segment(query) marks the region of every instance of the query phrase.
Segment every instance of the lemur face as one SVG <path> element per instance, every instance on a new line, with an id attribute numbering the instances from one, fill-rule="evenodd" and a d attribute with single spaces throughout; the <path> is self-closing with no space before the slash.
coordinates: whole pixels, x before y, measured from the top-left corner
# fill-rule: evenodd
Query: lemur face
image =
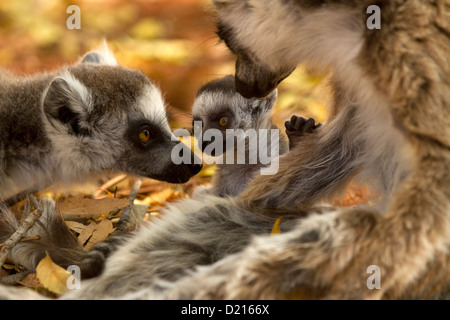
<path id="1" fill-rule="evenodd" d="M 145 75 L 140 72 L 117 65 L 113 57 L 97 52 L 87 54 L 82 62 L 68 68 L 53 80 L 44 96 L 43 107 L 47 122 L 46 126 L 58 157 L 66 159 L 60 163 L 72 162 L 74 168 L 64 168 L 63 170 L 91 171 L 116 169 L 130 173 L 174 183 L 182 183 L 187 181 L 202 168 L 194 160 L 189 164 L 175 165 L 171 158 L 171 151 L 180 141 L 174 139 L 167 120 L 165 107 L 160 91 Z"/>
<path id="2" fill-rule="evenodd" d="M 196 130 L 195 126 L 201 122 L 202 130 L 202 136 L 207 130 L 214 129 L 218 130 L 222 133 L 223 141 L 223 150 L 226 150 L 226 134 L 227 130 L 234 130 L 241 129 L 245 131 L 249 129 L 254 129 L 257 124 L 258 120 L 272 108 L 276 100 L 276 90 L 268 97 L 264 99 L 247 99 L 243 97 L 236 91 L 234 78 L 231 74 L 226 77 L 212 81 L 201 87 L 196 96 L 192 110 L 193 114 L 193 122 L 194 130 Z M 215 140 L 207 141 L 203 138 L 199 149 L 203 150 Z M 212 154 L 212 156 L 218 156 L 218 154 Z"/>
<path id="3" fill-rule="evenodd" d="M 279 36 L 264 32 L 259 36 L 255 35 L 255 30 L 263 28 L 262 23 L 257 22 L 258 6 L 262 6 L 265 1 L 218 0 L 214 0 L 218 13 L 217 34 L 237 57 L 236 64 L 235 86 L 238 92 L 245 98 L 260 98 L 265 97 L 271 93 L 277 86 L 277 85 L 294 71 L 296 64 L 289 63 L 284 57 L 278 55 L 279 49 L 277 42 Z M 273 63 L 265 60 L 263 54 L 270 56 Z M 276 10 L 277 4 L 273 5 L 276 1 L 271 1 L 272 10 Z M 255 18 L 249 14 L 254 14 Z"/>

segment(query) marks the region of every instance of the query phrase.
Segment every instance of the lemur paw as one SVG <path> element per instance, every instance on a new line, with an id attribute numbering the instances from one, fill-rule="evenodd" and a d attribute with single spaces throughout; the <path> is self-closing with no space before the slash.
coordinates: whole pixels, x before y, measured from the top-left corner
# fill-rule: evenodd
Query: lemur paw
<path id="1" fill-rule="evenodd" d="M 301 140 L 303 136 L 308 133 L 313 133 L 313 131 L 323 125 L 320 123 L 316 124 L 314 118 L 307 119 L 299 116 L 293 115 L 290 120 L 285 122 L 286 132 L 287 137 L 288 135 L 289 143 L 289 148 L 291 149 L 297 145 Z"/>

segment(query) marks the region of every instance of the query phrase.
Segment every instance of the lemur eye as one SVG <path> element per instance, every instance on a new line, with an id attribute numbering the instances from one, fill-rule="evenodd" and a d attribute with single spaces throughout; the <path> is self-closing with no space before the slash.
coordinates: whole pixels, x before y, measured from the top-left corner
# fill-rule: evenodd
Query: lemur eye
<path id="1" fill-rule="evenodd" d="M 140 130 L 139 137 L 140 141 L 145 144 L 149 141 L 150 137 L 150 133 L 149 130 L 145 129 L 144 128 L 141 132 Z"/>
<path id="2" fill-rule="evenodd" d="M 228 121 L 228 117 L 224 116 L 220 118 L 219 121 L 219 125 L 223 127 L 227 125 Z"/>

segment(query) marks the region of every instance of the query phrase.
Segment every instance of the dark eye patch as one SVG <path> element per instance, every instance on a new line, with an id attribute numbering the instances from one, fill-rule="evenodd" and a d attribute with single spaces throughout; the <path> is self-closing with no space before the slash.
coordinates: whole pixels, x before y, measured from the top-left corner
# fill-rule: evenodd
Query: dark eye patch
<path id="1" fill-rule="evenodd" d="M 229 107 L 225 106 L 219 106 L 215 109 L 220 110 L 220 112 L 216 113 L 210 115 L 209 118 L 212 121 L 218 121 L 223 117 L 227 117 L 231 120 L 233 117 L 233 113 Z"/>
<path id="2" fill-rule="evenodd" d="M 126 134 L 129 140 L 139 148 L 145 149 L 159 143 L 165 142 L 169 138 L 170 140 L 169 133 L 165 132 L 158 126 L 145 120 L 141 121 L 131 120 L 129 122 L 129 126 Z M 150 135 L 149 139 L 147 143 L 143 143 L 141 140 L 140 135 L 144 131 L 148 131 L 149 135 Z"/>

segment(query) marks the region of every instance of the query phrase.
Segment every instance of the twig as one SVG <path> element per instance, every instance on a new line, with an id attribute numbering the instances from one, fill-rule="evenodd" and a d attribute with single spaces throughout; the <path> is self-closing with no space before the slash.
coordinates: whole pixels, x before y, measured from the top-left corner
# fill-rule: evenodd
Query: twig
<path id="1" fill-rule="evenodd" d="M 94 199 L 98 199 L 102 197 L 101 194 L 103 192 L 112 186 L 126 179 L 127 177 L 127 175 L 125 174 L 121 174 L 109 180 L 105 183 L 94 193 L 93 197 Z"/>
<path id="2" fill-rule="evenodd" d="M 123 209 L 119 221 L 117 225 L 119 229 L 126 230 L 129 217 L 131 211 L 131 207 L 132 207 L 140 188 L 142 183 L 142 179 L 137 177 L 131 189 L 130 194 L 128 198 L 129 202 L 129 205 Z"/>
<path id="3" fill-rule="evenodd" d="M 24 237 L 19 241 L 22 242 L 31 241 L 34 240 L 38 240 L 40 239 L 40 235 L 31 235 L 33 236 Z M 0 245 L 0 247 L 1 249 L 4 245 L 2 242 Z"/>
<path id="4" fill-rule="evenodd" d="M 138 193 L 143 194 L 145 194 L 160 191 L 164 189 L 164 185 L 162 184 L 154 184 L 156 185 L 141 186 Z M 116 196 L 119 197 L 128 195 L 129 196 L 131 192 L 131 189 L 127 189 L 125 190 L 117 191 Z"/>
<path id="5" fill-rule="evenodd" d="M 128 198 L 131 206 L 133 205 L 134 201 L 136 198 L 140 188 L 142 184 L 142 179 L 137 177 L 132 187 L 130 194 Z"/>
<path id="6" fill-rule="evenodd" d="M 36 210 L 29 214 L 29 216 L 24 220 L 22 224 L 10 237 L 3 245 L 0 251 L 0 267 L 3 265 L 11 249 L 24 237 L 26 233 L 34 224 L 39 218 L 42 214 L 42 210 L 41 210 L 37 201 L 35 197 L 31 195 L 30 198 L 32 203 Z"/>

